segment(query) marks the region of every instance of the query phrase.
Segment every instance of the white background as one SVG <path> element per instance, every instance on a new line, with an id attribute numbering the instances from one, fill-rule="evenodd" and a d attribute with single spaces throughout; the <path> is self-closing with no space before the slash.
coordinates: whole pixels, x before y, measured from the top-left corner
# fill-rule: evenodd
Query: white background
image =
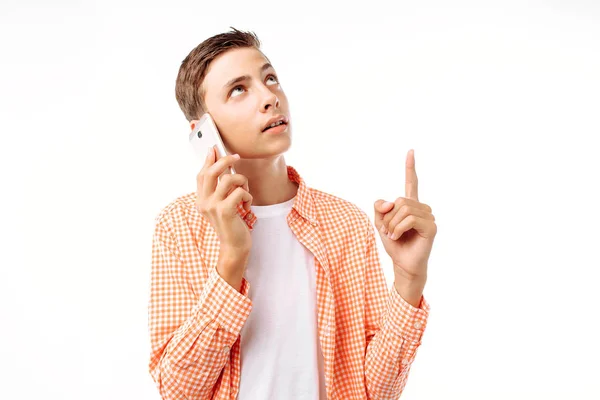
<path id="1" fill-rule="evenodd" d="M 308 184 L 354 202 L 372 216 L 373 201 L 404 196 L 404 163 L 407 150 L 415 148 L 420 200 L 432 207 L 438 226 L 425 294 L 432 306 L 429 324 L 402 399 L 600 399 L 599 376 L 599 225 L 600 43 L 600 4 L 594 0 L 516 1 L 449 1 L 330 3 L 323 1 L 294 8 L 283 2 L 241 2 L 73 1 L 31 2 L 3 0 L 0 11 L 0 161 L 1 165 L 0 356 L 1 397 L 8 399 L 159 399 L 148 369 L 147 303 L 154 217 L 170 200 L 195 190 L 195 177 L 201 164 L 193 159 L 187 144 L 188 125 L 174 98 L 174 83 L 181 60 L 201 41 L 232 26 L 257 32 L 291 102 L 294 142 L 285 159 L 302 173 Z M 391 263 L 379 242 L 383 266 L 391 284 Z"/>

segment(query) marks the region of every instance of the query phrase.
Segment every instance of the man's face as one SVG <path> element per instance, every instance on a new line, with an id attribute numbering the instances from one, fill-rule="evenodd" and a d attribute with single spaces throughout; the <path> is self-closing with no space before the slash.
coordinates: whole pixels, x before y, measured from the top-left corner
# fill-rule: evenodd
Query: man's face
<path id="1" fill-rule="evenodd" d="M 243 159 L 268 158 L 279 155 L 288 150 L 291 144 L 291 124 L 287 99 L 279 83 L 275 70 L 261 52 L 254 48 L 241 48 L 228 51 L 212 61 L 203 82 L 205 106 L 215 122 L 225 145 L 231 153 L 238 153 Z M 280 126 L 264 130 L 272 121 L 285 121 Z M 192 127 L 198 121 L 192 121 Z"/>

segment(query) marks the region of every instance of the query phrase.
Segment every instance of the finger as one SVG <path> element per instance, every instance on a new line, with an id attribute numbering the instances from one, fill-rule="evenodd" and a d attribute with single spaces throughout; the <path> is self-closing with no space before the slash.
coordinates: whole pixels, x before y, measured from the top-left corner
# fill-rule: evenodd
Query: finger
<path id="1" fill-rule="evenodd" d="M 388 234 L 390 230 L 390 226 L 392 219 L 397 215 L 398 211 L 404 207 L 409 207 L 422 210 L 426 213 L 431 213 L 431 208 L 427 204 L 421 203 L 416 200 L 411 199 L 403 197 L 398 197 L 394 202 L 394 207 L 386 213 L 383 217 L 382 223 L 384 227 L 382 233 Z"/>
<path id="2" fill-rule="evenodd" d="M 239 159 L 239 155 L 229 155 L 219 158 L 218 160 L 208 167 L 204 174 L 203 189 L 203 193 L 205 197 L 211 196 L 214 192 L 218 183 L 219 177 L 232 165 Z"/>
<path id="3" fill-rule="evenodd" d="M 221 159 L 225 157 L 221 156 L 216 146 L 217 145 L 213 146 L 212 146 L 214 154 L 215 154 L 215 163 L 219 161 Z M 223 173 L 220 174 L 217 179 L 217 184 L 222 176 L 226 173 L 232 173 L 230 164 L 228 165 L 223 172 Z"/>
<path id="4" fill-rule="evenodd" d="M 216 188 L 215 193 L 215 198 L 218 200 L 222 200 L 226 198 L 232 190 L 233 191 L 237 187 L 242 187 L 247 186 L 247 178 L 243 175 L 239 174 L 235 174 L 231 175 L 226 173 L 221 179 Z"/>
<path id="5" fill-rule="evenodd" d="M 401 207 L 386 227 L 388 233 L 388 237 L 393 240 L 399 239 L 400 235 L 395 235 L 396 227 L 402 223 L 402 221 L 412 215 L 421 218 L 425 220 L 433 220 L 433 216 L 430 214 L 420 209 L 408 206 L 404 205 L 406 206 Z"/>
<path id="6" fill-rule="evenodd" d="M 405 197 L 419 201 L 418 200 L 418 179 L 416 173 L 415 161 L 414 154 L 414 150 L 412 149 L 408 152 L 406 160 L 405 187 Z"/>
<path id="7" fill-rule="evenodd" d="M 204 189 L 203 191 L 205 173 L 210 166 L 214 163 L 214 152 L 212 147 L 207 150 L 206 157 L 203 166 L 200 171 L 197 175 L 197 194 L 204 194 Z"/>
<path id="8" fill-rule="evenodd" d="M 400 238 L 403 234 L 413 229 L 417 231 L 422 237 L 428 237 L 430 236 L 429 232 L 435 224 L 428 220 L 418 217 L 414 215 L 410 215 L 403 220 L 394 228 L 393 235 L 396 239 Z"/>
<path id="9" fill-rule="evenodd" d="M 203 166 L 204 169 L 208 169 L 216 160 L 214 159 L 215 155 L 214 149 L 215 148 L 211 147 L 207 150 L 207 154 L 204 165 Z"/>
<path id="10" fill-rule="evenodd" d="M 218 159 L 213 165 L 208 168 L 208 172 L 215 174 L 218 176 L 228 171 L 226 170 L 236 163 L 241 157 L 237 154 L 233 154 L 231 155 L 227 155 L 222 157 L 218 157 Z"/>
<path id="11" fill-rule="evenodd" d="M 376 228 L 379 230 L 381 227 L 382 222 L 385 214 L 389 212 L 393 207 L 394 203 L 385 201 L 386 200 L 378 199 L 374 204 L 374 209 L 375 217 L 374 219 Z"/>
<path id="12" fill-rule="evenodd" d="M 242 205 L 245 210 L 247 211 L 251 211 L 250 204 L 251 206 L 251 202 L 245 201 Z M 242 187 L 246 192 L 250 193 L 249 188 L 248 180 L 247 177 Z"/>
<path id="13" fill-rule="evenodd" d="M 405 206 L 410 206 L 412 202 L 417 203 L 411 200 L 402 197 L 398 197 L 394 202 L 394 205 L 392 209 L 385 214 L 382 221 L 383 228 L 381 232 L 386 236 L 389 232 L 389 228 L 391 220 L 396 216 L 400 209 Z"/>
<path id="14" fill-rule="evenodd" d="M 225 207 L 230 210 L 237 214 L 237 205 L 242 201 L 245 209 L 249 209 L 253 199 L 252 195 L 241 187 L 237 187 L 237 188 L 233 190 L 223 202 Z"/>
<path id="15" fill-rule="evenodd" d="M 405 205 L 419 209 L 423 210 L 423 211 L 431 213 L 433 211 L 429 205 L 420 202 L 416 200 L 404 197 L 398 197 L 394 202 L 395 205 L 393 209 L 389 211 L 386 215 L 387 216 L 398 211 L 401 207 Z M 388 218 L 388 223 L 391 218 Z"/>

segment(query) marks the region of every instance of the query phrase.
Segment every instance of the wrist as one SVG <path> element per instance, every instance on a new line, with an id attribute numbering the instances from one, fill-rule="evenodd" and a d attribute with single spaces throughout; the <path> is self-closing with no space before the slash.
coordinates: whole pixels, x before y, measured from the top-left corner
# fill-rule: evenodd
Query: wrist
<path id="1" fill-rule="evenodd" d="M 398 293 L 403 299 L 414 307 L 418 308 L 422 297 L 427 278 L 426 276 L 414 277 L 407 278 L 407 277 L 401 274 L 395 274 L 394 285 L 395 289 Z"/>
<path id="2" fill-rule="evenodd" d="M 228 262 L 233 263 L 237 263 L 246 261 L 249 257 L 250 250 L 243 250 L 236 248 L 232 248 L 225 246 L 221 246 L 219 253 L 219 259 Z"/>
<path id="3" fill-rule="evenodd" d="M 243 277 L 248 259 L 248 255 L 240 252 L 231 253 L 226 251 L 220 251 L 219 257 L 216 268 L 220 276 L 228 283 L 237 290 L 240 291 Z"/>

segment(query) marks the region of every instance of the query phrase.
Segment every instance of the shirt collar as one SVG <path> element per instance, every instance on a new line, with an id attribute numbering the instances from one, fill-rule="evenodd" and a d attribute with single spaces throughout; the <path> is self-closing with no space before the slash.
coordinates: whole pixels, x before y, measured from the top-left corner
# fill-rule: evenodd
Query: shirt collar
<path id="1" fill-rule="evenodd" d="M 287 168 L 288 176 L 289 180 L 298 184 L 298 191 L 292 208 L 296 210 L 300 216 L 307 220 L 310 223 L 314 225 L 318 225 L 318 221 L 316 215 L 316 207 L 312 196 L 306 183 L 294 167 L 288 165 Z"/>

